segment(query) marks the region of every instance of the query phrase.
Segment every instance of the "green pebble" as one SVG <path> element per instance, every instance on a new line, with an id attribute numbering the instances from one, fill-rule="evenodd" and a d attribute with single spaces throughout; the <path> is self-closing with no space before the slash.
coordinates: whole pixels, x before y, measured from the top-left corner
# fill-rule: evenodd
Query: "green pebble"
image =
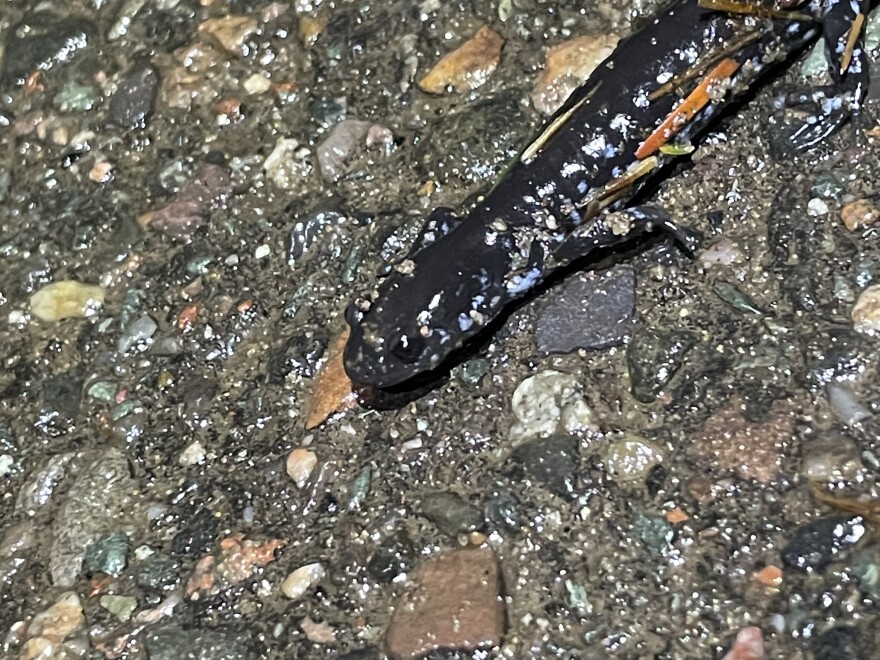
<path id="1" fill-rule="evenodd" d="M 127 564 L 128 553 L 130 548 L 129 540 L 126 534 L 122 532 L 114 532 L 100 538 L 89 546 L 86 550 L 84 558 L 84 567 L 88 573 L 101 572 L 116 577 L 122 574 Z"/>
<path id="2" fill-rule="evenodd" d="M 115 616 L 120 622 L 124 622 L 128 621 L 137 606 L 137 599 L 131 596 L 105 595 L 101 597 L 99 602 L 101 606 Z"/>

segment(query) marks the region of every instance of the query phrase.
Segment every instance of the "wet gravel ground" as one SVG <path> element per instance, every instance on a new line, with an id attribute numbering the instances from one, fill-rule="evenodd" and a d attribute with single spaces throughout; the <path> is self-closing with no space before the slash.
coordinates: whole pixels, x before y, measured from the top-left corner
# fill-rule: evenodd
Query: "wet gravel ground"
<path id="1" fill-rule="evenodd" d="M 440 2 L 405 3 L 112 1 L 30 3 L 12 0 L 0 12 L 0 643 L 4 657 L 267 658 L 347 657 L 721 658 L 739 638 L 763 637 L 764 654 L 735 651 L 734 658 L 868 658 L 877 646 L 878 379 L 878 249 L 876 243 L 878 149 L 873 110 L 818 148 L 798 158 L 774 157 L 773 145 L 792 115 L 773 109 L 774 93 L 802 82 L 798 64 L 741 108 L 651 198 L 704 238 L 693 256 L 664 241 L 622 258 L 611 272 L 577 274 L 516 310 L 490 341 L 423 396 L 389 410 L 349 409 L 307 430 L 313 386 L 352 294 L 372 285 L 377 267 L 402 254 L 426 212 L 483 190 L 541 121 L 529 100 L 548 47 L 579 35 L 624 34 L 658 3 Z M 488 23 L 504 40 L 500 62 L 485 84 L 471 91 L 428 95 L 415 84 L 434 63 Z M 821 493 L 862 499 L 828 506 Z"/>

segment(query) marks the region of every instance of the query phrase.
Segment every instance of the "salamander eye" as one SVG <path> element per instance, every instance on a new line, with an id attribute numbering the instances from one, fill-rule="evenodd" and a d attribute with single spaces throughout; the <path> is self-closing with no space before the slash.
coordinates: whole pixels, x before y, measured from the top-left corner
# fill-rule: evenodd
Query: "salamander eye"
<path id="1" fill-rule="evenodd" d="M 426 346 L 425 339 L 419 334 L 411 335 L 401 334 L 393 345 L 391 350 L 394 355 L 404 361 L 410 363 L 416 361 L 422 354 Z"/>

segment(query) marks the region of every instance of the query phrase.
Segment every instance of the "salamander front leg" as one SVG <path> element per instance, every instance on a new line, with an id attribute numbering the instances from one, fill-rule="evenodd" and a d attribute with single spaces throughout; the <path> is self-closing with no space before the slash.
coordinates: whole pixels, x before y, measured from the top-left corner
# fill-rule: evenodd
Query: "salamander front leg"
<path id="1" fill-rule="evenodd" d="M 781 140 L 775 146 L 781 155 L 789 155 L 812 148 L 830 135 L 851 118 L 857 118 L 868 89 L 869 59 L 864 47 L 865 20 L 871 4 L 870 0 L 825 0 L 823 27 L 830 76 L 832 80 L 830 84 L 786 94 L 779 102 L 780 107 L 800 107 L 808 111 L 809 115 L 802 123 L 792 125 Z"/>
<path id="2" fill-rule="evenodd" d="M 612 213 L 602 213 L 593 221 L 585 224 L 578 228 L 554 251 L 553 256 L 561 262 L 569 262 L 586 256 L 598 250 L 608 249 L 637 240 L 645 235 L 658 234 L 669 236 L 688 254 L 693 254 L 699 245 L 701 238 L 698 232 L 683 228 L 675 224 L 663 209 L 653 206 L 639 206 Z"/>

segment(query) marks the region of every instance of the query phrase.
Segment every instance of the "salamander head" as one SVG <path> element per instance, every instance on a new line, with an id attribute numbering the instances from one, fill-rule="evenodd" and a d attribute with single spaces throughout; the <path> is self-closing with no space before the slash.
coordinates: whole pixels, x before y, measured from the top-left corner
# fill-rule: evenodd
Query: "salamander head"
<path id="1" fill-rule="evenodd" d="M 434 322 L 419 325 L 417 318 L 410 314 L 411 307 L 395 308 L 393 297 L 382 296 L 378 302 L 371 303 L 364 297 L 357 300 L 347 309 L 346 318 L 352 330 L 344 352 L 344 365 L 349 378 L 356 383 L 379 388 L 393 387 L 419 374 L 436 368 L 448 355 L 452 348 L 453 338 L 444 325 Z"/>
<path id="2" fill-rule="evenodd" d="M 465 274 L 464 268 L 439 268 L 430 258 L 416 267 L 427 277 L 421 278 L 418 271 L 412 276 L 394 272 L 383 282 L 374 300 L 364 295 L 349 306 L 346 317 L 352 330 L 344 352 L 344 368 L 353 382 L 378 388 L 390 388 L 438 367 L 458 348 L 480 331 L 485 324 L 497 315 L 504 301 L 483 267 L 476 268 L 476 272 Z"/>

